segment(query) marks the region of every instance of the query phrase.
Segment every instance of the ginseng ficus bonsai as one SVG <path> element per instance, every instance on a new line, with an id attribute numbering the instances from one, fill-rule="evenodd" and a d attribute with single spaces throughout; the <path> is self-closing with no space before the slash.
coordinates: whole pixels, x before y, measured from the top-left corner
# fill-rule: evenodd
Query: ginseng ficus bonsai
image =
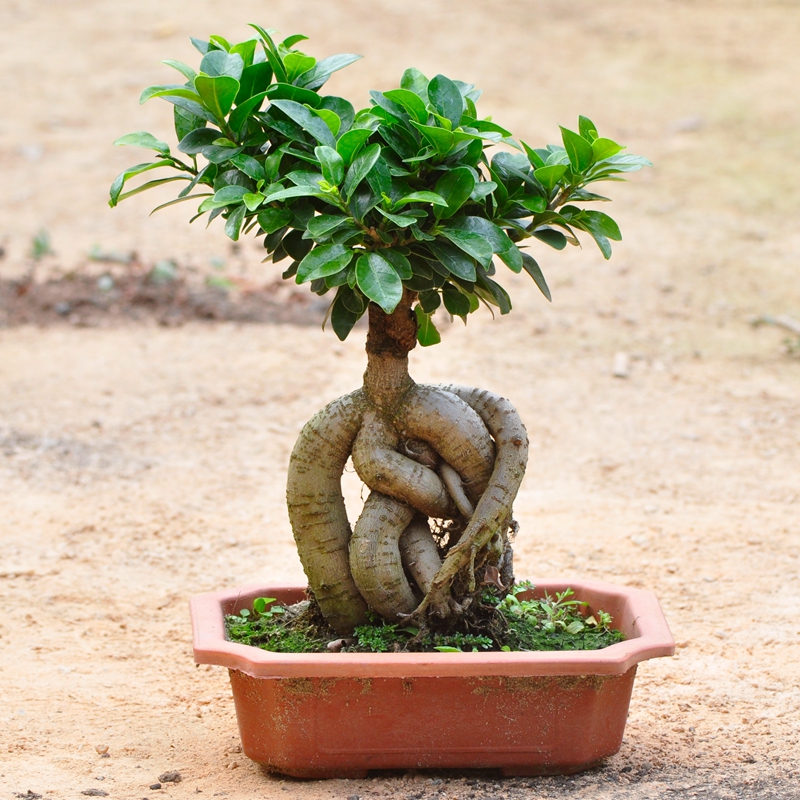
<path id="1" fill-rule="evenodd" d="M 199 204 L 193 219 L 223 217 L 225 233 L 233 240 L 250 233 L 262 238 L 268 259 L 287 263 L 283 276 L 331 298 L 327 320 L 342 341 L 364 314 L 368 319 L 364 386 L 330 403 L 304 426 L 291 457 L 287 493 L 289 517 L 312 595 L 330 626 L 344 635 L 365 622 L 370 611 L 392 621 L 405 620 L 427 630 L 456 630 L 488 584 L 502 591 L 512 585 L 512 505 L 525 470 L 528 444 L 524 426 L 509 401 L 482 389 L 415 384 L 408 372 L 408 352 L 441 341 L 432 317 L 439 308 L 464 320 L 483 305 L 509 314 L 512 301 L 497 279 L 496 270 L 526 271 L 549 301 L 551 295 L 536 259 L 521 247 L 578 245 L 577 230 L 590 234 L 607 259 L 620 228 L 605 212 L 583 209 L 585 203 L 607 200 L 586 188 L 650 164 L 599 133 L 589 119 L 579 116 L 577 132 L 561 127 L 562 144 L 534 149 L 476 110 L 480 92 L 470 84 L 408 68 L 395 89 L 370 92 L 371 105 L 357 112 L 348 100 L 321 91 L 329 75 L 360 58 L 348 53 L 318 60 L 294 48 L 306 36 L 296 35 L 277 43 L 274 32 L 252 25 L 258 36 L 235 45 L 218 36 L 192 42 L 202 55 L 198 71 L 178 61 L 164 61 L 183 75 L 184 83 L 147 87 L 140 99 L 163 98 L 173 105 L 178 154 L 147 132 L 131 133 L 115 142 L 155 150 L 155 160 L 128 168 L 112 184 L 110 204 L 170 181 L 186 182 L 177 197 L 158 208 L 186 201 Z M 352 530 L 341 493 L 341 473 L 349 457 L 370 493 Z M 170 173 L 123 192 L 129 178 L 165 167 Z"/>

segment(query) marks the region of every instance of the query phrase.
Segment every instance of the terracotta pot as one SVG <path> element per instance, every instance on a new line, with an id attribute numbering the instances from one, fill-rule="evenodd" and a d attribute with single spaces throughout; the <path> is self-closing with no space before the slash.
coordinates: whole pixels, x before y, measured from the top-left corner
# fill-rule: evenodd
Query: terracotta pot
<path id="1" fill-rule="evenodd" d="M 637 665 L 641 660 L 674 654 L 674 642 L 655 595 L 647 591 L 591 581 L 534 581 L 539 596 L 573 587 L 577 598 L 589 602 L 590 611 L 607 610 L 627 640 L 598 651 L 558 652 L 379 654 L 278 654 L 225 640 L 224 616 L 252 606 L 255 597 L 270 596 L 287 605 L 303 599 L 303 588 L 252 586 L 198 596 L 191 601 L 195 661 L 229 668 L 244 754 L 272 771 L 303 778 L 362 777 L 371 769 L 408 768 L 496 768 L 506 775 L 570 774 L 591 767 L 620 749 Z"/>

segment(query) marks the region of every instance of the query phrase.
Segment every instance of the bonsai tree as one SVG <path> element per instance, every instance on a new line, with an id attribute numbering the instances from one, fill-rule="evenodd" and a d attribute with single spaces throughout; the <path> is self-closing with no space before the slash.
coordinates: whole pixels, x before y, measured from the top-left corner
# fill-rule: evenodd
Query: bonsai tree
<path id="1" fill-rule="evenodd" d="M 291 525 L 313 597 L 330 626 L 344 635 L 365 622 L 370 611 L 392 621 L 406 619 L 428 630 L 454 630 L 489 584 L 501 593 L 513 583 L 511 538 L 516 529 L 511 508 L 526 468 L 528 437 L 516 411 L 508 401 L 480 388 L 417 385 L 408 374 L 408 353 L 418 344 L 429 347 L 441 341 L 433 319 L 438 309 L 465 320 L 482 306 L 506 315 L 513 305 L 495 270 L 526 271 L 549 301 L 551 295 L 538 262 L 523 247 L 531 243 L 561 250 L 585 231 L 608 259 L 621 231 L 610 217 L 583 204 L 608 200 L 586 188 L 650 164 L 599 133 L 589 118 L 579 117 L 577 131 L 561 127 L 561 144 L 534 149 L 476 110 L 480 93 L 473 85 L 408 68 L 395 89 L 371 92 L 371 106 L 357 111 L 348 100 L 321 92 L 329 75 L 360 58 L 346 53 L 319 61 L 295 48 L 304 35 L 276 41 L 275 32 L 252 25 L 258 36 L 233 45 L 221 37 L 191 41 L 202 56 L 198 71 L 178 61 L 164 61 L 183 76 L 183 82 L 146 88 L 140 102 L 161 97 L 173 105 L 177 152 L 145 131 L 125 135 L 114 143 L 152 149 L 156 159 L 125 170 L 111 185 L 110 204 L 170 181 L 185 182 L 177 197 L 157 208 L 184 202 L 199 203 L 194 219 L 222 217 L 226 235 L 235 241 L 245 233 L 262 237 L 267 259 L 287 264 L 281 275 L 332 299 L 325 319 L 343 341 L 363 315 L 368 319 L 363 387 L 330 403 L 304 426 L 290 459 L 287 496 Z M 351 531 L 341 491 L 341 474 L 349 457 L 370 493 Z M 130 178 L 164 168 L 170 172 L 129 190 Z"/>

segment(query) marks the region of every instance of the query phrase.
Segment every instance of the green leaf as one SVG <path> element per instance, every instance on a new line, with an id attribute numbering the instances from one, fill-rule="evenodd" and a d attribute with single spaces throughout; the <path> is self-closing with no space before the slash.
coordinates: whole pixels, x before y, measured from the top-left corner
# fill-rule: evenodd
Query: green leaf
<path id="1" fill-rule="evenodd" d="M 204 104 L 219 121 L 223 120 L 230 111 L 239 89 L 239 84 L 237 80 L 229 76 L 209 77 L 200 74 L 195 81 L 195 87 Z"/>
<path id="2" fill-rule="evenodd" d="M 591 144 L 597 139 L 598 135 L 596 126 L 590 119 L 584 116 L 578 116 L 579 126 L 579 131 L 582 138 L 583 138 Z"/>
<path id="3" fill-rule="evenodd" d="M 371 252 L 359 257 L 356 263 L 356 278 L 358 286 L 365 296 L 380 306 L 386 314 L 392 314 L 402 298 L 403 288 L 402 282 L 392 264 L 380 254 L 376 252 Z"/>
<path id="4" fill-rule="evenodd" d="M 540 168 L 545 166 L 545 161 L 540 153 L 536 150 L 532 148 L 522 140 L 521 143 L 531 165 L 535 169 Z"/>
<path id="5" fill-rule="evenodd" d="M 547 207 L 547 199 L 544 197 L 539 195 L 537 196 L 528 196 L 520 198 L 515 198 L 515 202 L 534 213 L 540 213 L 545 211 Z"/>
<path id="6" fill-rule="evenodd" d="M 112 207 L 116 206 L 121 197 L 120 196 L 121 191 L 126 181 L 135 176 L 153 169 L 166 166 L 171 167 L 175 165 L 170 161 L 162 161 L 143 163 L 130 168 L 119 174 L 110 187 L 110 196 L 109 205 Z"/>
<path id="7" fill-rule="evenodd" d="M 173 60 L 163 60 L 161 63 L 172 67 L 180 72 L 186 77 L 189 82 L 193 82 L 193 81 L 197 74 L 194 69 L 182 62 Z"/>
<path id="8" fill-rule="evenodd" d="M 181 85 L 158 85 L 146 88 L 140 95 L 139 103 L 142 104 L 155 97 L 177 97 L 190 100 L 198 103 L 202 100 L 198 93 Z"/>
<path id="9" fill-rule="evenodd" d="M 424 290 L 419 293 L 419 302 L 422 309 L 425 314 L 431 314 L 438 309 L 441 304 L 441 296 L 436 290 Z"/>
<path id="10" fill-rule="evenodd" d="M 244 196 L 250 192 L 246 187 L 234 184 L 223 187 L 216 191 L 212 198 L 205 200 L 200 207 L 204 212 L 216 208 L 223 208 L 232 205 L 239 205 L 243 203 Z"/>
<path id="11" fill-rule="evenodd" d="M 402 88 L 413 92 L 419 96 L 426 104 L 428 101 L 428 89 L 429 81 L 424 74 L 414 68 L 408 68 L 402 75 L 400 84 Z"/>
<path id="12" fill-rule="evenodd" d="M 259 193 L 245 193 L 242 198 L 244 204 L 248 211 L 255 211 L 262 203 L 264 199 L 263 195 Z"/>
<path id="13" fill-rule="evenodd" d="M 200 64 L 200 72 L 209 77 L 215 77 L 226 76 L 232 78 L 238 82 L 242 75 L 244 68 L 244 61 L 241 55 L 228 53 L 221 50 L 214 50 L 207 53 L 203 58 Z"/>
<path id="14" fill-rule="evenodd" d="M 204 149 L 221 136 L 221 132 L 216 129 L 204 127 L 193 130 L 188 134 L 178 143 L 178 151 L 191 155 L 201 154 Z"/>
<path id="15" fill-rule="evenodd" d="M 245 206 L 241 205 L 232 212 L 230 214 L 225 225 L 225 234 L 234 241 L 238 240 L 242 224 L 247 210 Z"/>
<path id="16" fill-rule="evenodd" d="M 533 236 L 557 250 L 562 250 L 566 247 L 567 239 L 565 235 L 559 231 L 554 230 L 550 228 L 543 228 L 532 233 Z"/>
<path id="17" fill-rule="evenodd" d="M 591 164 L 594 158 L 592 145 L 584 138 L 578 134 L 561 126 L 560 127 L 563 143 L 573 170 L 578 173 L 584 172 Z"/>
<path id="18" fill-rule="evenodd" d="M 229 125 L 232 131 L 238 133 L 243 127 L 246 121 L 247 117 L 256 112 L 261 106 L 264 100 L 268 95 L 267 91 L 263 91 L 250 97 L 239 104 L 232 112 L 229 119 Z M 241 90 L 237 97 L 238 100 Z"/>
<path id="19" fill-rule="evenodd" d="M 312 238 L 317 239 L 325 236 L 336 230 L 346 224 L 351 223 L 351 218 L 337 214 L 326 214 L 313 217 L 307 222 L 307 229 L 308 233 Z"/>
<path id="20" fill-rule="evenodd" d="M 352 259 L 354 251 L 339 244 L 317 245 L 311 252 L 302 259 L 297 271 L 296 283 L 300 284 L 335 274 L 346 268 Z"/>
<path id="21" fill-rule="evenodd" d="M 376 143 L 364 149 L 354 160 L 348 170 L 344 181 L 343 192 L 348 202 L 349 202 L 355 190 L 358 186 L 366 177 L 380 156 L 381 150 L 381 146 Z"/>
<path id="22" fill-rule="evenodd" d="M 437 208 L 435 212 L 437 218 L 445 219 L 453 216 L 469 198 L 472 193 L 476 183 L 473 172 L 467 167 L 459 167 L 445 173 L 436 183 L 435 192 L 444 198 L 447 204 L 445 208 Z"/>
<path id="23" fill-rule="evenodd" d="M 179 141 L 192 131 L 205 126 L 207 122 L 203 118 L 195 115 L 177 105 L 173 105 L 174 127 L 176 135 Z"/>
<path id="24" fill-rule="evenodd" d="M 464 652 L 460 648 L 451 646 L 447 646 L 441 645 L 443 646 L 435 646 L 433 649 L 439 652 L 446 653 L 459 653 Z"/>
<path id="25" fill-rule="evenodd" d="M 547 300 L 552 302 L 551 294 L 541 269 L 536 261 L 528 253 L 522 253 L 522 264 L 524 269 L 531 277 Z"/>
<path id="26" fill-rule="evenodd" d="M 457 288 L 448 282 L 442 288 L 442 295 L 445 307 L 450 314 L 464 318 L 470 313 L 471 307 L 469 299 Z"/>
<path id="27" fill-rule="evenodd" d="M 438 206 L 447 206 L 447 200 L 437 193 L 428 191 L 413 192 L 401 198 L 394 203 L 394 207 L 398 208 L 409 203 L 416 202 L 426 202 Z"/>
<path id="28" fill-rule="evenodd" d="M 446 154 L 451 148 L 455 140 L 453 133 L 442 128 L 434 126 L 423 125 L 413 120 L 412 125 L 423 134 L 423 135 L 433 146 L 440 155 Z"/>
<path id="29" fill-rule="evenodd" d="M 426 313 L 419 304 L 414 309 L 417 320 L 417 340 L 422 347 L 432 346 L 441 342 L 441 337 L 432 320 L 431 315 Z"/>
<path id="30" fill-rule="evenodd" d="M 274 189 L 270 189 L 264 190 L 265 198 L 265 202 L 272 202 L 290 198 L 305 197 L 324 197 L 324 193 L 319 188 L 309 184 L 305 184 L 284 188 L 276 184 Z"/>
<path id="31" fill-rule="evenodd" d="M 613 166 L 615 171 L 624 172 L 631 172 L 636 171 L 644 167 L 653 167 L 652 162 L 641 156 L 621 153 L 604 159 L 602 166 L 604 169 L 608 166 Z"/>
<path id="32" fill-rule="evenodd" d="M 347 284 L 339 287 L 337 295 L 331 308 L 331 324 L 335 334 L 340 341 L 344 341 L 366 308 L 366 303 L 360 312 L 355 311 L 348 307 L 347 300 L 352 300 L 355 296 L 354 292 Z"/>
<path id="33" fill-rule="evenodd" d="M 390 195 L 392 191 L 392 179 L 386 161 L 381 157 L 379 157 L 368 174 L 367 179 L 371 189 L 377 196 L 381 197 Z"/>
<path id="34" fill-rule="evenodd" d="M 472 216 L 467 216 L 451 223 L 452 227 L 462 231 L 467 231 L 479 235 L 485 239 L 491 247 L 493 252 L 499 254 L 509 249 L 513 244 L 506 233 L 497 225 L 482 217 Z"/>
<path id="35" fill-rule="evenodd" d="M 463 112 L 463 99 L 458 87 L 455 83 L 439 73 L 428 83 L 428 96 L 431 104 L 439 114 L 449 120 L 455 129 L 459 126 Z"/>
<path id="36" fill-rule="evenodd" d="M 316 63 L 316 65 L 306 72 L 298 76 L 296 83 L 298 86 L 313 90 L 320 88 L 327 80 L 333 72 L 340 70 L 354 62 L 362 58 L 362 56 L 354 54 L 338 54 L 324 59 Z"/>
<path id="37" fill-rule="evenodd" d="M 481 234 L 461 230 L 447 229 L 441 229 L 439 233 L 465 252 L 487 267 L 491 265 L 493 253 L 492 245 Z"/>
<path id="38" fill-rule="evenodd" d="M 321 98 L 321 102 L 319 108 L 328 110 L 334 113 L 339 121 L 339 126 L 335 135 L 339 135 L 344 133 L 350 129 L 354 122 L 355 116 L 355 110 L 350 102 L 340 97 L 334 96 L 326 96 Z"/>
<path id="39" fill-rule="evenodd" d="M 242 152 L 243 147 L 233 148 L 227 146 L 215 145 L 212 144 L 202 149 L 203 156 L 211 163 L 220 164 L 229 160 Z"/>
<path id="40" fill-rule="evenodd" d="M 560 164 L 542 167 L 534 170 L 534 176 L 546 189 L 551 190 L 563 176 L 567 170 L 568 165 Z"/>
<path id="41" fill-rule="evenodd" d="M 403 228 L 415 224 L 419 219 L 415 216 L 394 214 L 387 211 L 380 207 L 377 207 L 377 211 L 382 215 L 393 222 L 399 227 Z"/>
<path id="42" fill-rule="evenodd" d="M 230 161 L 238 169 L 252 179 L 256 181 L 262 180 L 266 180 L 266 175 L 262 164 L 254 158 L 242 153 L 232 157 Z"/>
<path id="43" fill-rule="evenodd" d="M 336 145 L 336 150 L 343 158 L 345 165 L 349 166 L 362 145 L 367 141 L 372 134 L 372 130 L 360 128 L 354 128 L 344 133 L 339 139 Z"/>
<path id="44" fill-rule="evenodd" d="M 294 83 L 295 79 L 312 68 L 316 63 L 316 59 L 299 51 L 287 53 L 283 58 L 283 63 L 287 73 L 287 79 L 289 83 Z"/>
<path id="45" fill-rule="evenodd" d="M 591 230 L 595 230 L 612 240 L 617 241 L 622 241 L 621 233 L 617 224 L 611 217 L 600 211 L 585 210 L 580 213 L 580 219 L 587 221 L 587 227 Z"/>
<path id="46" fill-rule="evenodd" d="M 426 105 L 419 95 L 409 90 L 403 88 L 384 92 L 385 97 L 402 106 L 406 109 L 417 122 L 422 124 L 426 124 L 429 116 Z"/>
<path id="47" fill-rule="evenodd" d="M 512 242 L 506 250 L 500 251 L 497 254 L 502 261 L 514 272 L 517 273 L 521 272 L 523 265 L 522 254 L 517 245 Z"/>
<path id="48" fill-rule="evenodd" d="M 294 34 L 284 39 L 282 43 L 285 48 L 290 48 L 301 41 L 307 40 L 309 38 L 302 34 Z"/>
<path id="49" fill-rule="evenodd" d="M 409 280 L 412 276 L 412 268 L 410 262 L 403 253 L 394 249 L 389 248 L 381 250 L 380 254 L 392 265 L 401 280 Z"/>
<path id="50" fill-rule="evenodd" d="M 339 186 L 344 178 L 344 161 L 342 157 L 334 148 L 322 145 L 315 148 L 315 154 L 320 163 L 324 179 L 332 185 Z"/>
<path id="51" fill-rule="evenodd" d="M 306 89 L 289 84 L 283 83 L 277 83 L 268 87 L 266 91 L 271 100 L 291 100 L 301 104 L 316 108 L 320 106 L 322 99 L 317 93 Z"/>
<path id="52" fill-rule="evenodd" d="M 337 141 L 326 123 L 309 109 L 297 102 L 290 100 L 272 100 L 272 105 L 278 108 L 311 135 L 321 144 L 335 149 Z"/>
<path id="53" fill-rule="evenodd" d="M 591 146 L 595 161 L 601 161 L 619 153 L 624 149 L 621 145 L 609 139 L 603 138 L 597 138 L 592 142 Z"/>
<path id="54" fill-rule="evenodd" d="M 292 219 L 292 212 L 286 208 L 267 208 L 259 213 L 257 216 L 258 223 L 262 229 L 268 234 L 274 233 L 289 224 Z"/>
<path id="55" fill-rule="evenodd" d="M 428 244 L 432 253 L 440 264 L 450 273 L 461 279 L 474 282 L 476 278 L 476 272 L 475 265 L 472 259 L 466 255 L 462 250 L 450 244 L 435 241 Z"/>
<path id="56" fill-rule="evenodd" d="M 170 149 L 168 144 L 155 138 L 153 135 L 147 132 L 142 131 L 128 134 L 116 139 L 112 144 L 116 146 L 123 145 L 136 146 L 154 150 L 164 155 L 169 155 Z"/>
<path id="57" fill-rule="evenodd" d="M 342 122 L 336 113 L 326 108 L 317 108 L 312 111 L 326 123 L 334 137 L 337 135 L 341 126 Z"/>
<path id="58" fill-rule="evenodd" d="M 164 184 L 169 182 L 178 181 L 190 181 L 189 177 L 182 175 L 172 177 L 159 179 L 150 181 L 133 189 L 123 193 L 118 196 L 118 201 L 119 201 Z M 109 205 L 113 207 L 116 203 L 109 201 Z"/>
<path id="59" fill-rule="evenodd" d="M 246 66 L 240 79 L 240 88 L 235 101 L 238 109 L 244 102 L 257 95 L 263 96 L 269 86 L 273 73 L 271 66 L 266 62 L 260 62 Z"/>
<path id="60" fill-rule="evenodd" d="M 215 46 L 215 48 L 210 47 L 209 49 L 217 49 L 229 52 L 231 48 L 231 44 L 223 37 L 218 35 L 211 35 L 209 38 L 210 41 L 209 44 Z"/>
<path id="61" fill-rule="evenodd" d="M 246 69 L 254 63 L 256 49 L 258 44 L 257 39 L 251 39 L 237 44 L 231 47 L 229 52 L 232 54 L 237 54 L 241 56 Z"/>
<path id="62" fill-rule="evenodd" d="M 490 303 L 495 305 L 499 308 L 501 315 L 509 314 L 512 308 L 510 298 L 505 290 L 497 283 L 490 278 L 484 273 L 478 273 L 475 292 L 485 300 Z"/>

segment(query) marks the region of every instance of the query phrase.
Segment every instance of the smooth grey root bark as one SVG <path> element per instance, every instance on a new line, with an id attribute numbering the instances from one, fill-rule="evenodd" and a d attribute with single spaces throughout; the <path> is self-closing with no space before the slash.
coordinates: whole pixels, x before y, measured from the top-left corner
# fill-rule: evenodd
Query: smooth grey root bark
<path id="1" fill-rule="evenodd" d="M 408 374 L 408 353 L 416 341 L 416 322 L 411 306 L 415 296 L 408 291 L 391 317 L 374 305 L 369 307 L 368 362 L 363 388 L 331 403 L 307 423 L 299 437 L 290 460 L 287 500 L 297 548 L 311 588 L 324 616 L 335 630 L 345 635 L 366 621 L 369 608 L 391 621 L 410 618 L 420 625 L 453 621 L 466 607 L 465 599 L 480 589 L 481 570 L 493 566 L 507 580 L 511 579 L 511 548 L 507 533 L 513 527 L 512 508 L 527 462 L 527 435 L 520 419 L 510 402 L 481 389 L 416 385 Z M 350 455 L 358 475 L 371 490 L 359 519 L 351 532 L 341 491 L 341 474 Z M 433 535 L 429 519 L 435 521 L 434 531 L 445 525 L 450 533 L 445 545 Z"/>

